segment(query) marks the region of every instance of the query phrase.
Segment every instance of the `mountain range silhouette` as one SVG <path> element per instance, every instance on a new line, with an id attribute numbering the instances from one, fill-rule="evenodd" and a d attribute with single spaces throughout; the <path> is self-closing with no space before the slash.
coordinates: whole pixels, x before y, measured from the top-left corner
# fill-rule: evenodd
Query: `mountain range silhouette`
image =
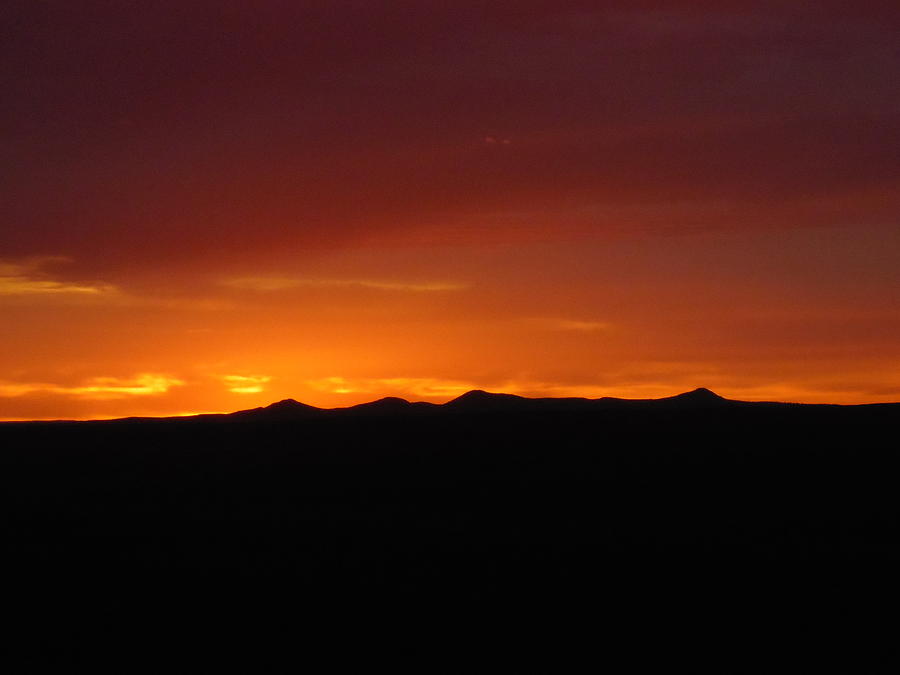
<path id="1" fill-rule="evenodd" d="M 660 399 L 626 399 L 607 397 L 593 399 L 577 397 L 559 398 L 531 398 L 505 393 L 494 393 L 481 390 L 471 390 L 443 404 L 435 404 L 424 402 L 412 402 L 396 397 L 388 397 L 346 408 L 323 409 L 307 405 L 292 399 L 286 399 L 261 408 L 240 411 L 232 414 L 244 416 L 252 414 L 295 417 L 299 418 L 326 413 L 368 413 L 391 414 L 414 412 L 461 411 L 472 412 L 563 410 L 581 411 L 641 406 L 646 407 L 670 406 L 690 408 L 712 407 L 731 404 L 749 404 L 745 402 L 728 400 L 705 388 L 698 388 L 692 391 Z"/>
<path id="2" fill-rule="evenodd" d="M 771 625 L 785 597 L 802 604 L 805 622 L 839 607 L 853 617 L 871 612 L 866 598 L 881 598 L 900 561 L 899 455 L 891 442 L 900 423 L 900 404 L 845 406 L 735 401 L 702 388 L 661 399 L 535 398 L 473 390 L 441 405 L 389 397 L 345 408 L 322 409 L 289 399 L 234 413 L 188 417 L 0 424 L 0 479 L 8 587 L 5 607 L 23 625 L 63 616 L 67 634 L 104 620 L 103 648 L 122 664 L 145 658 L 129 639 L 139 625 L 146 636 L 179 622 L 187 634 L 220 650 L 224 641 L 261 643 L 285 626 L 292 626 L 300 614 L 318 626 L 340 625 L 363 612 L 375 613 L 365 628 L 385 625 L 387 608 L 425 604 L 406 613 L 430 631 L 443 620 L 451 633 L 484 617 L 490 635 L 529 620 L 591 629 L 581 617 L 601 611 L 615 626 L 644 625 L 649 616 L 664 617 L 666 631 L 704 615 L 723 627 Z M 160 653 L 171 660 L 173 647 L 159 644 Z M 242 634 L 228 633 L 238 621 Z"/>
<path id="3" fill-rule="evenodd" d="M 227 413 L 207 413 L 189 416 L 167 417 L 131 417 L 100 421 L 118 423 L 131 422 L 209 420 L 220 419 L 287 421 L 323 418 L 432 416 L 467 413 L 476 414 L 530 412 L 585 413 L 606 411 L 703 410 L 749 408 L 766 409 L 853 409 L 895 407 L 900 408 L 900 403 L 882 403 L 847 405 L 762 401 L 747 401 L 725 398 L 706 388 L 702 387 L 676 395 L 654 399 L 630 399 L 611 397 L 592 398 L 576 397 L 551 397 L 531 398 L 513 394 L 472 390 L 442 404 L 419 401 L 412 402 L 402 398 L 391 396 L 347 407 L 321 408 L 289 398 L 264 406 Z M 55 421 L 7 422 L 0 425 L 32 425 L 70 423 L 66 420 Z"/>
<path id="4" fill-rule="evenodd" d="M 388 397 L 347 407 L 333 408 L 318 408 L 289 398 L 261 407 L 223 414 L 207 414 L 196 417 L 211 418 L 225 415 L 238 418 L 297 420 L 328 416 L 428 415 L 458 413 L 539 412 L 584 412 L 608 410 L 707 409 L 730 407 L 776 407 L 817 406 L 833 404 L 807 404 L 772 402 L 755 402 L 727 399 L 706 388 L 700 387 L 688 392 L 657 399 L 645 399 L 561 397 L 530 398 L 513 394 L 471 390 L 445 403 L 413 402 L 397 397 Z"/>

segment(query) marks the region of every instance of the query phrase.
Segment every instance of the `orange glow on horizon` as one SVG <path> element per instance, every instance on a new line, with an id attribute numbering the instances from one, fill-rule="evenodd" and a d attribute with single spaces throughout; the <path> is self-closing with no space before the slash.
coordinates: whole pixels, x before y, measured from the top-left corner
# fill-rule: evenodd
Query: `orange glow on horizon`
<path id="1" fill-rule="evenodd" d="M 900 317 L 869 292 L 887 269 L 856 270 L 856 289 L 834 285 L 819 273 L 824 265 L 837 270 L 855 265 L 859 247 L 900 245 L 900 235 L 875 228 L 867 233 L 812 230 L 794 232 L 797 253 L 773 250 L 767 238 L 756 234 L 696 235 L 679 240 L 686 248 L 673 247 L 667 238 L 581 241 L 577 244 L 528 244 L 500 249 L 456 248 L 425 270 L 419 248 L 378 250 L 379 274 L 361 251 L 337 252 L 317 263 L 330 277 L 312 270 L 305 278 L 326 278 L 328 283 L 243 287 L 218 284 L 230 271 L 218 265 L 198 277 L 196 269 L 134 283 L 120 277 L 106 281 L 122 290 L 87 302 L 78 294 L 0 296 L 5 322 L 0 359 L 0 417 L 7 419 L 77 419 L 174 415 L 186 410 L 236 411 L 290 397 L 318 407 L 342 407 L 390 396 L 441 403 L 475 388 L 534 397 L 659 398 L 703 386 L 731 399 L 853 404 L 900 400 L 900 349 L 894 337 Z M 340 279 L 379 278 L 379 284 L 334 283 Z M 764 276 L 754 269 L 761 255 L 771 262 Z M 827 258 L 810 259 L 802 253 L 815 245 Z M 78 285 L 79 280 L 56 279 L 45 268 L 45 279 Z M 428 278 L 453 279 L 432 285 Z"/>

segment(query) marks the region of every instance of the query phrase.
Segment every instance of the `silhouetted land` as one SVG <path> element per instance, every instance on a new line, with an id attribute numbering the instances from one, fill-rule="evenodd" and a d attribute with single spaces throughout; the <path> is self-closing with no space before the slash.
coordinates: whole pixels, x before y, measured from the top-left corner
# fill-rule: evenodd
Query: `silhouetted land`
<path id="1" fill-rule="evenodd" d="M 828 406 L 731 402 L 703 389 L 677 397 L 653 401 L 538 399 L 472 392 L 442 406 L 388 399 L 346 409 L 322 410 L 291 401 L 229 415 L 91 422 L 13 423 L 0 425 L 7 575 L 19 621 L 45 637 L 37 653 L 98 648 L 133 664 L 138 636 L 153 636 L 159 654 L 183 643 L 216 644 L 220 654 L 251 634 L 310 637 L 307 621 L 341 631 L 365 614 L 370 630 L 383 629 L 394 607 L 416 604 L 422 623 L 456 615 L 456 630 L 498 617 L 530 617 L 531 624 L 569 622 L 608 638 L 655 619 L 677 627 L 699 615 L 725 626 L 739 618 L 767 626 L 786 616 L 849 616 L 877 600 L 898 559 L 898 458 L 896 436 L 900 405 Z M 56 641 L 60 630 L 78 639 Z"/>

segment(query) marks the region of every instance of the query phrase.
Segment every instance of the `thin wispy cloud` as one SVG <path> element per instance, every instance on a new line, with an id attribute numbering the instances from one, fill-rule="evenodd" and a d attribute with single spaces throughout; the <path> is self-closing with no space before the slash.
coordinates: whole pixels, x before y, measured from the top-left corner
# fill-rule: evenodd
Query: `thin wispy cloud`
<path id="1" fill-rule="evenodd" d="M 0 381 L 0 396 L 9 398 L 40 394 L 59 395 L 83 399 L 104 400 L 119 399 L 137 396 L 147 396 L 167 393 L 172 387 L 185 385 L 183 380 L 163 374 L 151 373 L 142 373 L 130 378 L 108 377 L 96 377 L 90 378 L 77 385 L 64 385 L 52 383 L 17 382 Z"/>
<path id="2" fill-rule="evenodd" d="M 17 261 L 0 261 L 0 296 L 95 296 L 116 294 L 118 290 L 114 285 L 96 282 L 62 280 L 47 272 L 46 268 L 71 261 L 71 259 L 60 256 L 40 256 Z"/>
<path id="3" fill-rule="evenodd" d="M 196 295 L 178 295 L 164 294 L 151 290 L 137 292 L 125 290 L 114 284 L 93 280 L 73 280 L 61 278 L 54 268 L 75 262 L 72 258 L 64 256 L 36 256 L 17 260 L 0 260 L 0 298 L 89 300 L 94 303 L 124 307 L 141 307 L 174 311 L 195 312 L 229 311 L 235 307 L 234 303 L 226 299 Z"/>
<path id="4" fill-rule="evenodd" d="M 426 398 L 437 398 L 457 396 L 478 387 L 473 382 L 437 378 L 419 377 L 375 378 L 345 378 L 338 375 L 306 381 L 307 385 L 316 390 L 337 394 L 370 393 L 374 395 L 399 395 Z"/>
<path id="5" fill-rule="evenodd" d="M 449 379 L 433 377 L 361 378 L 350 378 L 338 376 L 332 376 L 305 382 L 311 388 L 333 394 L 364 394 L 374 396 L 397 395 L 414 400 L 427 399 L 451 399 L 473 390 L 478 389 L 516 394 L 527 396 L 583 396 L 588 397 L 601 395 L 597 387 L 586 384 L 536 381 L 527 379 L 515 379 L 482 381 Z"/>
<path id="6" fill-rule="evenodd" d="M 255 375 L 223 375 L 221 378 L 229 392 L 240 394 L 245 394 L 260 393 L 265 389 L 265 385 L 273 379 L 269 376 Z"/>
<path id="7" fill-rule="evenodd" d="M 606 332 L 612 329 L 613 325 L 607 322 L 588 320 L 582 320 L 558 318 L 539 318 L 529 319 L 530 323 L 543 330 L 577 332 L 587 333 Z"/>
<path id="8" fill-rule="evenodd" d="M 457 282 L 435 281 L 413 282 L 370 279 L 329 279 L 278 277 L 242 277 L 225 280 L 221 283 L 229 287 L 260 292 L 275 292 L 292 290 L 304 288 L 359 288 L 391 292 L 409 292 L 418 293 L 459 291 L 467 289 L 469 285 Z"/>

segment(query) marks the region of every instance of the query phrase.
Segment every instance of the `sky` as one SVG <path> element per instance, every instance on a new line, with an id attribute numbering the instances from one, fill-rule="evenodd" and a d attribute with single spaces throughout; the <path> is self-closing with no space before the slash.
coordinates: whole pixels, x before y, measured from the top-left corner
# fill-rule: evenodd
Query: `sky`
<path id="1" fill-rule="evenodd" d="M 475 388 L 533 396 L 662 397 L 702 386 L 734 399 L 845 403 L 900 401 L 900 14 L 890 2 L 515 2 L 332 0 L 113 1 L 8 0 L 0 10 L 0 171 L 0 419 L 79 419 L 233 411 L 290 397 L 320 407 L 346 406 L 386 396 L 442 402 Z"/>

